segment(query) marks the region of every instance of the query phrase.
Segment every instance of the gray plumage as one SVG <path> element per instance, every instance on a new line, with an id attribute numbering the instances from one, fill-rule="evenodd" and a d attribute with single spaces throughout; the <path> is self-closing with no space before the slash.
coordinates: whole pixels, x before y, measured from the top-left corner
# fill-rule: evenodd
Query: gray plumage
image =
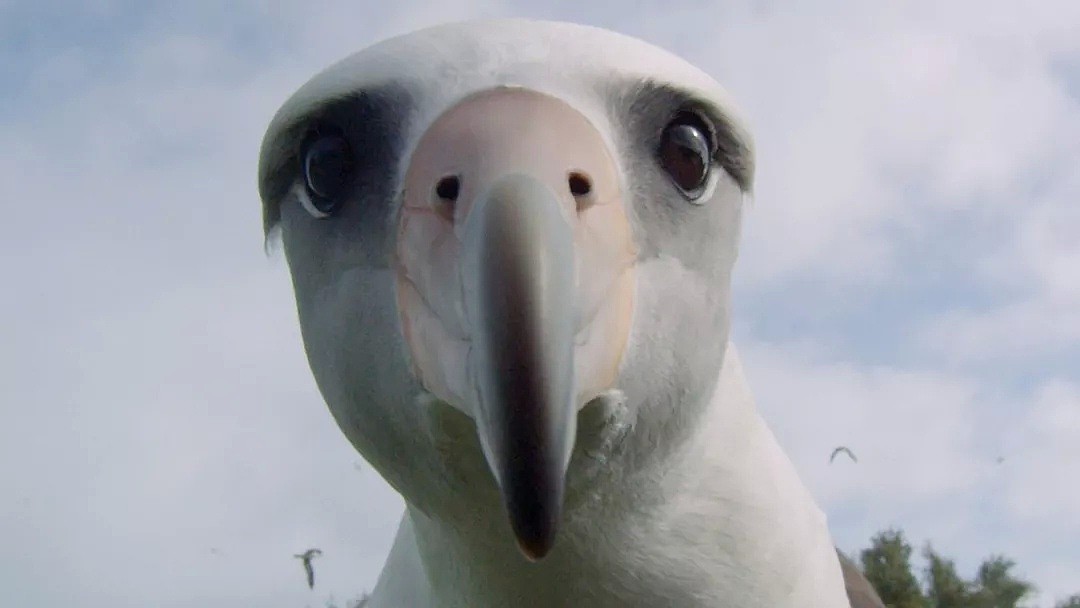
<path id="1" fill-rule="evenodd" d="M 837 553 L 840 561 L 846 592 L 852 608 L 887 608 L 873 587 L 853 561 L 837 549 Z"/>

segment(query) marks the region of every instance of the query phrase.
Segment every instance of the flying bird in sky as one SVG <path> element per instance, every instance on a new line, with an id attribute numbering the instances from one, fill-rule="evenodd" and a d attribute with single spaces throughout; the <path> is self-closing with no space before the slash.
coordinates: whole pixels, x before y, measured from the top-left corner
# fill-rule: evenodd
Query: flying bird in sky
<path id="1" fill-rule="evenodd" d="M 856 457 L 852 451 L 848 448 L 844 446 L 839 446 L 833 450 L 830 456 L 829 462 L 832 463 L 838 454 L 842 453 L 846 453 L 850 458 L 853 462 L 857 463 L 858 461 Z"/>
<path id="2" fill-rule="evenodd" d="M 314 571 L 312 561 L 316 556 L 321 556 L 322 552 L 320 549 L 312 548 L 301 554 L 295 554 L 294 558 L 302 559 L 304 568 L 306 573 L 307 582 L 309 587 L 313 589 L 314 583 Z"/>

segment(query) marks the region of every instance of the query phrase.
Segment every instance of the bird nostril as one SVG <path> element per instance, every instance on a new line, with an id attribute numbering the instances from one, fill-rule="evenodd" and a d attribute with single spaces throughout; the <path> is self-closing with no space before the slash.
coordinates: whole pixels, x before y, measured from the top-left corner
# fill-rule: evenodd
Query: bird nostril
<path id="1" fill-rule="evenodd" d="M 592 193 L 592 186 L 591 181 L 588 176 L 580 172 L 575 171 L 568 174 L 568 185 L 570 192 L 576 200 L 577 204 L 577 208 L 579 212 L 583 211 L 592 205 L 593 201 L 593 197 L 588 196 Z"/>
<path id="2" fill-rule="evenodd" d="M 438 181 L 435 188 L 436 202 L 436 206 L 440 212 L 442 214 L 449 219 L 453 218 L 455 206 L 460 193 L 460 178 L 452 175 L 444 177 Z"/>
<path id="3" fill-rule="evenodd" d="M 568 177 L 568 184 L 571 194 L 576 197 L 585 196 L 591 192 L 591 182 L 585 174 L 578 172 L 571 172 Z"/>
<path id="4" fill-rule="evenodd" d="M 460 179 L 456 176 L 448 176 L 439 180 L 436 186 L 436 195 L 441 199 L 449 201 L 456 201 L 459 195 L 460 187 Z"/>

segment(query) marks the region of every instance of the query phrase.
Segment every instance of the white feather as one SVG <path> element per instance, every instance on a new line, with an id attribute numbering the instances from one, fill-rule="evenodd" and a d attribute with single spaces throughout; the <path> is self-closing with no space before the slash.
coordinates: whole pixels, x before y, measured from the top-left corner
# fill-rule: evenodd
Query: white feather
<path id="1" fill-rule="evenodd" d="M 568 507 L 557 547 L 540 565 L 523 561 L 506 527 L 492 526 L 489 510 L 499 504 L 490 487 L 455 494 L 471 504 L 455 505 L 453 520 L 429 517 L 431 504 L 410 504 L 369 606 L 373 608 L 524 606 L 688 606 L 742 608 L 848 608 L 844 584 L 826 520 L 755 409 L 734 347 L 729 345 L 717 376 L 695 380 L 713 395 L 692 412 L 675 412 L 678 397 L 691 388 L 670 386 L 663 402 L 649 404 L 651 419 L 626 404 L 626 395 L 615 390 L 583 415 L 582 449 L 593 464 L 577 469 L 568 489 Z M 587 26 L 511 19 L 450 24 L 387 40 L 333 65 L 305 85 L 276 115 L 268 132 L 280 131 L 323 101 L 376 85 L 395 82 L 421 97 L 400 157 L 406 163 L 421 133 L 449 106 L 478 90 L 499 85 L 526 86 L 564 99 L 594 123 L 612 148 L 618 146 L 606 101 L 595 86 L 613 75 L 673 83 L 720 106 L 752 155 L 752 140 L 727 94 L 711 77 L 672 54 L 635 39 Z M 634 325 L 656 332 L 687 328 L 666 311 L 673 298 L 698 311 L 727 307 L 728 293 L 718 295 L 676 259 L 661 254 L 639 262 Z M 639 382 L 670 383 L 683 362 L 663 335 L 637 332 L 628 348 L 638 354 L 635 369 L 656 369 L 656 375 Z M 717 274 L 726 281 L 735 255 L 741 193 L 729 178 L 711 183 L 711 193 L 732 206 L 720 238 L 731 241 L 715 264 L 727 267 Z M 433 423 L 414 436 L 436 443 L 444 454 L 464 442 L 445 429 L 458 427 Z M 725 329 L 699 338 L 726 342 L 726 311 L 714 321 Z M 643 452 L 608 458 L 616 449 L 662 451 L 663 457 Z M 430 411 L 437 406 L 422 398 L 415 407 Z M 633 433 L 648 433 L 646 440 L 626 441 Z M 402 167 L 387 167 L 387 175 L 400 175 Z"/>

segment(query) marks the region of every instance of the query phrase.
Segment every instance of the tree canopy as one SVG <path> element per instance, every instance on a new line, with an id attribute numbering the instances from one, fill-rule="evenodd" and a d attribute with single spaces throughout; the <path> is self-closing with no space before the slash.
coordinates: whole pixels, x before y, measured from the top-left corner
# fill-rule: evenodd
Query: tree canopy
<path id="1" fill-rule="evenodd" d="M 888 529 L 873 536 L 869 546 L 860 553 L 864 575 L 877 590 L 883 602 L 891 608 L 1039 608 L 1028 601 L 1035 591 L 1034 585 L 1019 574 L 1014 561 L 1002 555 L 992 555 L 983 560 L 971 578 L 965 578 L 959 573 L 954 560 L 943 556 L 928 542 L 921 551 L 926 565 L 918 572 L 912 564 L 913 548 L 900 529 Z M 1052 608 L 1080 608 L 1080 593 L 1058 601 Z"/>

